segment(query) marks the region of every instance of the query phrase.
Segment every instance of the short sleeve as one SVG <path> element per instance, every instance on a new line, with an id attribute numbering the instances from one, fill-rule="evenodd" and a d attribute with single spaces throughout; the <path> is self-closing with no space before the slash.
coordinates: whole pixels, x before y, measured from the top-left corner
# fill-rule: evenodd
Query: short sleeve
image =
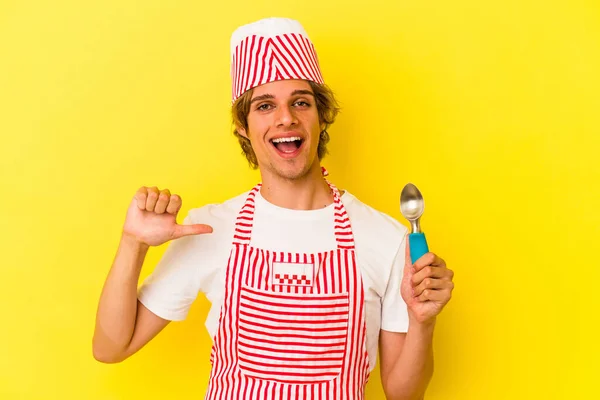
<path id="1" fill-rule="evenodd" d="M 400 290 L 401 281 L 402 281 L 405 262 L 405 256 L 406 236 L 405 234 L 395 256 L 392 267 L 385 294 L 382 300 L 382 314 L 381 329 L 393 332 L 408 332 L 408 314 L 406 304 L 402 298 Z"/>
<path id="2" fill-rule="evenodd" d="M 152 312 L 161 318 L 174 321 L 185 320 L 192 304 L 197 297 L 199 289 L 197 274 L 198 268 L 198 246 L 195 245 L 197 235 L 190 235 L 171 241 L 154 270 L 144 281 L 138 291 L 138 298 L 141 303 Z M 182 224 L 191 224 L 191 219 L 189 213 Z"/>

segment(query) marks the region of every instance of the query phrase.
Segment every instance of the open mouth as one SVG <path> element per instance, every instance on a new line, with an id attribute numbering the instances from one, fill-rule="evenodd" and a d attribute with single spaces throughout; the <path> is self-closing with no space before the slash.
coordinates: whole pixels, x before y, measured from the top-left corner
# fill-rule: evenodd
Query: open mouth
<path id="1" fill-rule="evenodd" d="M 272 139 L 271 142 L 278 152 L 284 155 L 294 155 L 300 148 L 303 142 L 303 140 L 299 137 L 289 137 L 287 138 L 280 138 Z"/>

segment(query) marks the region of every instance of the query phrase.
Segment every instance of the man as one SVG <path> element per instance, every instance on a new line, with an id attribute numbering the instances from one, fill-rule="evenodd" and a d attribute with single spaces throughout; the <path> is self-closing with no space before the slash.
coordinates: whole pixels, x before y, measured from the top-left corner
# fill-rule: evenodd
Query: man
<path id="1" fill-rule="evenodd" d="M 323 83 L 315 50 L 302 26 L 294 20 L 272 18 L 241 26 L 231 37 L 234 130 L 251 165 L 260 169 L 262 182 L 248 192 L 220 204 L 191 209 L 181 226 L 175 222 L 182 200 L 167 189 L 141 187 L 128 209 L 120 245 L 100 298 L 93 344 L 94 357 L 103 362 L 119 362 L 137 352 L 172 320 L 183 320 L 200 290 L 213 303 L 205 324 L 213 339 L 211 357 L 212 369 L 205 399 L 363 399 L 365 385 L 380 350 L 381 378 L 387 399 L 422 399 L 433 370 L 432 339 L 436 317 L 451 297 L 453 273 L 438 256 L 430 252 L 411 265 L 405 226 L 364 204 L 347 191 L 342 193 L 322 176 L 327 174 L 320 162 L 326 152 L 327 130 L 338 112 L 333 94 Z M 152 275 L 137 289 L 137 281 L 148 248 L 173 240 Z"/>

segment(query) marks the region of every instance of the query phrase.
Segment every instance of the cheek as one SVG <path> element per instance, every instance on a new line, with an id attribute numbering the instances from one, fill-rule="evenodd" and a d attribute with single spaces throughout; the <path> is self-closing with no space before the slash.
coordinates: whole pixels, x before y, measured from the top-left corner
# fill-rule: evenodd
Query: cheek
<path id="1" fill-rule="evenodd" d="M 318 143 L 320 139 L 321 127 L 319 122 L 317 118 L 316 120 L 312 121 L 311 129 L 311 133 L 314 141 Z"/>
<path id="2" fill-rule="evenodd" d="M 264 121 L 259 121 L 248 119 L 248 129 L 247 134 L 250 141 L 253 149 L 258 158 L 261 158 L 263 154 L 266 154 L 267 150 L 266 146 L 270 145 L 269 143 L 265 143 L 264 140 L 265 132 L 268 131 L 268 127 L 262 122 Z"/>
<path id="3" fill-rule="evenodd" d="M 269 127 L 269 121 L 265 118 L 256 118 L 248 117 L 248 130 L 252 139 L 256 140 L 263 136 L 268 131 Z"/>
<path id="4" fill-rule="evenodd" d="M 317 132 L 317 137 L 320 132 L 320 124 L 319 119 L 317 114 L 307 113 L 297 113 L 297 118 L 301 123 L 304 129 L 313 136 L 315 135 L 315 132 Z"/>

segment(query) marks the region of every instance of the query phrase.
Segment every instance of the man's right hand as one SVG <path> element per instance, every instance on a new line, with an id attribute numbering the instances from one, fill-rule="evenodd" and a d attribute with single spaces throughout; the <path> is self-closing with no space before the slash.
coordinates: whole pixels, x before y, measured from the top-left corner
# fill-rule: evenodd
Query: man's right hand
<path id="1" fill-rule="evenodd" d="M 160 190 L 156 187 L 141 187 L 136 193 L 129 207 L 123 229 L 124 234 L 147 246 L 158 246 L 168 241 L 184 236 L 208 233 L 212 233 L 212 227 L 203 224 L 183 225 L 177 224 L 176 218 L 182 204 L 180 196 L 173 194 L 167 189 Z"/>

